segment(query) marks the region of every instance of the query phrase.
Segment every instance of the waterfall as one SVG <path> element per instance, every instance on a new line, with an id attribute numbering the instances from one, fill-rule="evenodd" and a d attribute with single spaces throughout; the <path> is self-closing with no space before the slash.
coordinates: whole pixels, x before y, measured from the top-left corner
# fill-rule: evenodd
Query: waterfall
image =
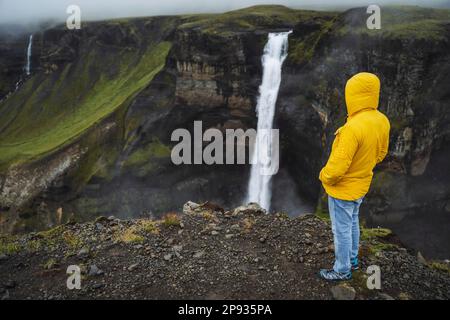
<path id="1" fill-rule="evenodd" d="M 31 72 L 31 65 L 32 47 L 33 35 L 30 35 L 29 40 L 27 51 L 27 62 L 25 67 L 26 75 L 29 76 Z"/>
<path id="2" fill-rule="evenodd" d="M 282 65 L 287 56 L 288 44 L 288 36 L 291 32 L 273 33 L 268 34 L 268 41 L 265 46 L 262 58 L 263 73 L 262 82 L 259 88 L 259 95 L 256 110 L 258 118 L 257 127 L 257 138 L 252 157 L 252 164 L 248 189 L 247 202 L 255 202 L 268 211 L 270 210 L 271 196 L 271 181 L 272 175 L 262 174 L 265 168 L 271 165 L 270 161 L 278 161 L 278 158 L 274 159 L 271 157 L 272 153 L 272 141 L 270 133 L 268 134 L 273 127 L 273 122 L 276 102 L 281 81 L 281 77 Z M 269 163 L 258 158 L 261 154 L 271 156 Z"/>

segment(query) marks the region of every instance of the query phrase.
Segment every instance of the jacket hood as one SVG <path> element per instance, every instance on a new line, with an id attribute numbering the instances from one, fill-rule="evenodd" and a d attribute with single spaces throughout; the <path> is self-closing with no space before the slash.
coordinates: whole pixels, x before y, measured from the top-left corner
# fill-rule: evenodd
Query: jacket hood
<path id="1" fill-rule="evenodd" d="M 367 109 L 377 109 L 379 104 L 380 84 L 380 80 L 375 74 L 364 72 L 355 75 L 347 81 L 345 89 L 345 97 L 347 109 L 348 116 L 352 116 L 354 114 L 362 110 Z"/>

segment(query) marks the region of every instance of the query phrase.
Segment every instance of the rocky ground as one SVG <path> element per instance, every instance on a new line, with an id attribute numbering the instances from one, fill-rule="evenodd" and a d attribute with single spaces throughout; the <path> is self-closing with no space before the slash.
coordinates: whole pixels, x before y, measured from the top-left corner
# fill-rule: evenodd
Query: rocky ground
<path id="1" fill-rule="evenodd" d="M 111 217 L 102 217 L 91 223 L 62 225 L 48 231 L 18 237 L 0 236 L 0 296 L 4 299 L 368 299 L 450 299 L 450 274 L 444 264 L 431 264 L 392 241 L 392 235 L 384 229 L 363 229 L 361 251 L 362 269 L 354 273 L 353 280 L 340 284 L 326 283 L 316 276 L 320 268 L 330 267 L 333 261 L 333 247 L 329 222 L 312 214 L 290 219 L 286 214 L 265 214 L 261 208 L 253 204 L 227 212 L 212 203 L 196 204 L 189 202 L 183 207 L 183 213 L 169 213 L 159 222 L 145 219 L 124 221 Z M 375 264 L 381 267 L 381 290 L 369 290 L 366 285 L 366 267 Z M 78 265 L 81 270 L 81 289 L 69 290 L 66 285 L 68 276 L 66 272 L 69 265 Z"/>

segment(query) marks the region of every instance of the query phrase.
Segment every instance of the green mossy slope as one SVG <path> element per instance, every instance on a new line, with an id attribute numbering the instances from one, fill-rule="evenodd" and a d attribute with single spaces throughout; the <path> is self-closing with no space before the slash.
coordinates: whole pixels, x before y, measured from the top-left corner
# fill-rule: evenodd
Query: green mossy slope
<path id="1" fill-rule="evenodd" d="M 169 42 L 162 42 L 156 45 L 147 47 L 144 52 L 99 47 L 84 53 L 81 57 L 74 62 L 65 65 L 63 69 L 49 75 L 38 73 L 27 81 L 21 89 L 0 105 L 0 112 L 2 116 L 0 120 L 0 172 L 12 164 L 25 162 L 46 154 L 72 141 L 94 124 L 110 114 L 132 96 L 145 87 L 162 68 L 171 46 Z"/>
<path id="2" fill-rule="evenodd" d="M 182 17 L 186 20 L 179 28 L 189 29 L 196 28 L 206 33 L 226 35 L 241 31 L 252 31 L 266 29 L 290 28 L 300 21 L 325 14 L 326 13 L 302 10 L 296 10 L 280 5 L 260 5 L 233 11 L 221 14 L 187 15 Z"/>

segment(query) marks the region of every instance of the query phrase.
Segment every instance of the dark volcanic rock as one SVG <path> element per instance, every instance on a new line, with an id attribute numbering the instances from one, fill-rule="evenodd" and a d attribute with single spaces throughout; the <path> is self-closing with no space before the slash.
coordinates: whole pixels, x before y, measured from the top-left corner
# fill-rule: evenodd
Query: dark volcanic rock
<path id="1" fill-rule="evenodd" d="M 143 219 L 107 223 L 101 231 L 95 229 L 95 222 L 62 226 L 37 236 L 30 234 L 4 244 L 16 249 L 7 260 L 0 264 L 0 294 L 6 299 L 125 299 L 206 299 L 214 297 L 228 299 L 438 299 L 450 299 L 450 276 L 448 272 L 435 270 L 419 262 L 403 248 L 387 244 L 376 238 L 361 241 L 361 270 L 354 273 L 353 280 L 339 286 L 320 280 L 317 276 L 318 269 L 331 267 L 333 260 L 333 252 L 317 252 L 311 247 L 321 247 L 333 243 L 330 224 L 312 215 L 290 218 L 282 214 L 260 214 L 251 207 L 246 210 L 235 210 L 233 215 L 196 204 L 196 212 L 191 211 L 178 215 L 179 225 L 169 224 L 167 220 L 154 221 Z M 380 266 L 382 273 L 382 292 L 367 289 L 365 269 L 374 264 Z M 70 290 L 66 288 L 67 275 L 64 270 L 70 265 L 79 265 L 83 275 L 80 290 Z M 82 262 L 72 253 L 89 244 L 97 250 Z M 45 270 L 49 260 L 60 261 L 58 269 Z M 234 237 L 226 237 L 225 230 L 234 230 Z M 313 246 L 303 243 L 306 233 Z M 223 230 L 214 236 L 210 235 L 213 230 Z M 19 262 L 24 266 L 20 269 L 16 268 Z"/>

